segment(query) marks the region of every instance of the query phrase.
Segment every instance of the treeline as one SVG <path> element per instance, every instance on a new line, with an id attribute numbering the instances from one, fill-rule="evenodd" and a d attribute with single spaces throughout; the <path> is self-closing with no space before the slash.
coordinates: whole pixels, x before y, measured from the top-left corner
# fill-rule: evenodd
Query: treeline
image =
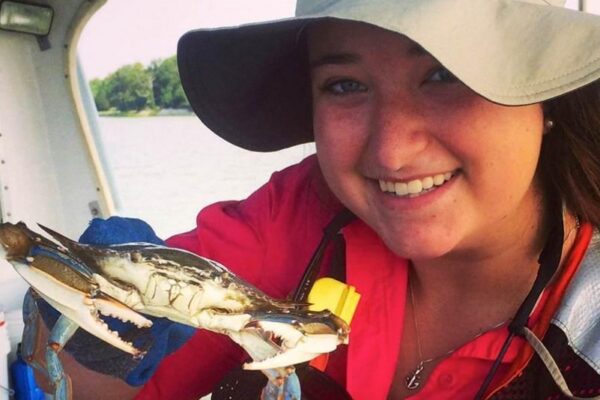
<path id="1" fill-rule="evenodd" d="M 181 109 L 183 108 L 190 109 L 189 105 L 180 82 L 177 65 L 176 56 L 152 61 L 148 67 L 144 67 L 141 63 L 137 63 L 123 66 L 103 79 L 93 79 L 90 84 L 96 106 L 99 111 L 107 111 L 113 109 L 123 112 L 157 108 Z"/>

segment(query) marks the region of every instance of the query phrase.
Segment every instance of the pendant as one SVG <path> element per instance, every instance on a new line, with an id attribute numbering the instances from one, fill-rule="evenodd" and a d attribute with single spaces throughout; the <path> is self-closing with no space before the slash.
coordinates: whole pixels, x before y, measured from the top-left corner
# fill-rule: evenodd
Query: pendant
<path id="1" fill-rule="evenodd" d="M 423 371 L 424 367 L 424 363 L 421 361 L 412 374 L 406 377 L 405 382 L 406 380 L 406 388 L 410 390 L 414 390 L 417 389 L 420 385 L 420 373 Z"/>

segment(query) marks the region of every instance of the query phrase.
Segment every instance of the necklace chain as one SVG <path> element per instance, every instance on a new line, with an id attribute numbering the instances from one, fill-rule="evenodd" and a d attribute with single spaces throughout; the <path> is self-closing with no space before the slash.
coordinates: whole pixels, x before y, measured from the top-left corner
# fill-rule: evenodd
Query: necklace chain
<path id="1" fill-rule="evenodd" d="M 414 298 L 414 293 L 410 277 L 409 279 L 408 285 L 409 287 L 410 297 L 412 312 L 412 316 L 415 332 L 417 348 L 419 359 L 419 363 L 405 379 L 407 389 L 414 390 L 420 387 L 421 383 L 421 377 L 420 375 L 424 369 L 426 364 L 454 353 L 460 346 L 454 348 L 440 355 L 427 359 L 423 359 L 422 347 L 420 337 L 416 312 L 416 302 Z M 499 327 L 507 323 L 510 320 L 506 320 L 489 327 L 472 337 L 470 341 L 474 340 L 486 333 Z"/>

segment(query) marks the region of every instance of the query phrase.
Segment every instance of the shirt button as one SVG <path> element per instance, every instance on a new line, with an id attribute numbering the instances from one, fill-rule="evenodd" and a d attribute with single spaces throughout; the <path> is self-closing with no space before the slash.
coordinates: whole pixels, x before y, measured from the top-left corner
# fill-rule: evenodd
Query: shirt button
<path id="1" fill-rule="evenodd" d="M 451 387 L 454 383 L 455 379 L 453 375 L 448 373 L 444 373 L 439 376 L 438 380 L 438 384 L 443 387 Z"/>

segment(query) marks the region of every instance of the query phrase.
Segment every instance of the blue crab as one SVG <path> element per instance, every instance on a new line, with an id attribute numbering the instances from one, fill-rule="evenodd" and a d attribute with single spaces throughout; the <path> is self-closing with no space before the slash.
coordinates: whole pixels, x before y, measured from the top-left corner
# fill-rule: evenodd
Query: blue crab
<path id="1" fill-rule="evenodd" d="M 246 369 L 272 369 L 307 361 L 321 354 L 333 351 L 339 344 L 347 343 L 349 330 L 345 322 L 328 311 L 314 312 L 308 310 L 308 305 L 274 299 L 240 279 L 221 264 L 186 251 L 145 243 L 105 246 L 82 245 L 40 225 L 55 241 L 35 233 L 22 223 L 14 224 L 0 224 L 0 255 L 10 262 L 17 271 L 37 293 L 62 314 L 51 333 L 46 354 L 47 373 L 55 384 L 55 399 L 67 399 L 70 395 L 68 382 L 57 355 L 77 329 L 81 328 L 110 344 L 136 357 L 143 357 L 143 352 L 119 337 L 102 319 L 102 315 L 109 315 L 142 328 L 151 326 L 152 322 L 142 314 L 168 318 L 177 322 L 227 335 L 245 349 L 253 361 L 244 365 Z M 25 327 L 24 342 L 31 341 L 31 328 Z M 33 353 L 27 346 L 25 352 Z M 25 308 L 34 308 L 31 303 Z"/>

